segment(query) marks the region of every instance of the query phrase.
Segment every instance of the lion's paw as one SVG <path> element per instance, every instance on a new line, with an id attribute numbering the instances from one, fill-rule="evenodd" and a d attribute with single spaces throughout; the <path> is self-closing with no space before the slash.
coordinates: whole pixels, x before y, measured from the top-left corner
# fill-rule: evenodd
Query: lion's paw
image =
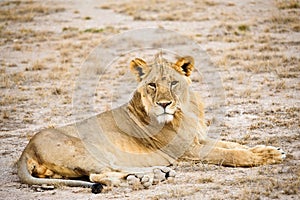
<path id="1" fill-rule="evenodd" d="M 158 184 L 160 182 L 167 180 L 171 180 L 171 181 L 175 178 L 176 174 L 176 172 L 172 169 L 168 167 L 164 167 L 160 168 L 156 168 L 153 170 L 154 176 L 153 180 L 153 184 Z"/>
<path id="2" fill-rule="evenodd" d="M 126 176 L 128 177 L 126 178 L 129 185 L 135 185 L 139 183 L 140 182 L 139 178 L 134 175 L 128 175 L 130 176 Z"/>
<path id="3" fill-rule="evenodd" d="M 144 188 L 149 188 L 153 183 L 153 177 L 152 179 L 149 175 L 145 174 L 132 174 L 128 176 L 127 177 L 127 181 L 129 185 L 130 186 L 135 189 L 139 189 L 142 185 L 143 187 Z"/>
<path id="4" fill-rule="evenodd" d="M 286 153 L 280 148 L 275 147 L 271 146 L 258 145 L 250 149 L 251 151 L 252 152 L 261 160 L 262 164 L 272 164 L 281 163 L 286 157 Z"/>
<path id="5" fill-rule="evenodd" d="M 276 150 L 280 152 L 282 160 L 284 160 L 286 157 L 286 152 L 282 151 L 284 150 L 282 149 L 278 147 L 279 148 L 273 147 L 277 149 Z"/>
<path id="6" fill-rule="evenodd" d="M 176 176 L 176 172 L 172 169 L 168 167 L 162 167 L 158 168 L 154 168 L 152 173 L 143 173 L 131 174 L 127 176 L 127 182 L 133 189 L 148 188 L 152 185 L 155 185 L 166 180 L 170 180 L 170 181 L 174 180 L 175 176 Z"/>
<path id="7" fill-rule="evenodd" d="M 139 180 L 141 180 L 141 184 L 146 188 L 150 187 L 153 183 L 153 181 L 149 175 L 145 175 Z"/>

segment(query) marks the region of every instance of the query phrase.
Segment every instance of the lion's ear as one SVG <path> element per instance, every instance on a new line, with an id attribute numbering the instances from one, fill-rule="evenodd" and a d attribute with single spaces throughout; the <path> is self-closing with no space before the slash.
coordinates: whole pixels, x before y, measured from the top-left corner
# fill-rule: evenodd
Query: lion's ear
<path id="1" fill-rule="evenodd" d="M 187 56 L 185 57 L 179 58 L 174 67 L 175 69 L 176 70 L 185 75 L 186 76 L 190 76 L 192 71 L 193 71 L 194 67 L 194 60 L 191 56 Z"/>
<path id="2" fill-rule="evenodd" d="M 145 61 L 139 58 L 136 58 L 130 62 L 130 69 L 132 73 L 136 75 L 138 81 L 141 81 L 144 77 L 149 71 L 149 67 Z"/>

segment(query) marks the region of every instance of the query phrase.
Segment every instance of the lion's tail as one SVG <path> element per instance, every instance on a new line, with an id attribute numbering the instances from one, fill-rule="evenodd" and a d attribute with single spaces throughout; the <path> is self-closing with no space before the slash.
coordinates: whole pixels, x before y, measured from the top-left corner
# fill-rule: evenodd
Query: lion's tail
<path id="1" fill-rule="evenodd" d="M 92 192 L 95 193 L 100 193 L 102 189 L 102 185 L 98 183 L 94 183 L 86 181 L 74 180 L 55 179 L 41 178 L 37 178 L 32 176 L 29 172 L 27 168 L 27 159 L 23 152 L 23 154 L 18 162 L 17 168 L 18 170 L 18 175 L 21 181 L 22 182 L 31 185 L 44 185 L 42 184 L 58 186 L 61 185 L 75 187 L 83 187 L 92 188 Z"/>

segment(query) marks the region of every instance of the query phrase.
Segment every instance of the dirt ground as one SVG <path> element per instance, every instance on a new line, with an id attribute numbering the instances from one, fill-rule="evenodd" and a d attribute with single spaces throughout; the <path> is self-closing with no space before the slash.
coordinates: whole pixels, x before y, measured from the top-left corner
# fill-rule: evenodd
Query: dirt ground
<path id="1" fill-rule="evenodd" d="M 299 199 L 300 193 L 300 38 L 300 0 L 294 0 L 237 0 L 223 1 L 215 0 L 173 1 L 155 0 L 151 1 L 141 0 L 114 1 L 46 0 L 32 1 L 34 0 L 10 1 L 0 1 L 0 137 L 0 199 L 159 199 Z M 133 190 L 129 188 L 114 188 L 110 191 L 100 194 L 92 194 L 89 189 L 64 187 L 53 190 L 46 190 L 20 183 L 16 174 L 15 163 L 31 137 L 40 129 L 72 122 L 77 118 L 72 113 L 72 97 L 76 81 L 80 72 L 80 67 L 91 51 L 105 40 L 119 33 L 145 27 L 169 29 L 191 38 L 206 50 L 219 71 L 225 93 L 225 114 L 218 129 L 221 139 L 238 142 L 251 146 L 262 144 L 282 147 L 287 153 L 287 158 L 282 164 L 249 168 L 229 168 L 201 163 L 182 163 L 174 167 L 177 172 L 177 176 L 174 182 L 164 182 L 145 190 Z M 115 100 L 110 93 L 111 88 L 117 88 L 122 84 L 115 79 L 98 88 L 95 103 L 99 112 L 109 109 Z M 206 111 L 209 120 L 214 120 L 209 105 Z M 130 60 L 124 60 L 125 67 Z"/>

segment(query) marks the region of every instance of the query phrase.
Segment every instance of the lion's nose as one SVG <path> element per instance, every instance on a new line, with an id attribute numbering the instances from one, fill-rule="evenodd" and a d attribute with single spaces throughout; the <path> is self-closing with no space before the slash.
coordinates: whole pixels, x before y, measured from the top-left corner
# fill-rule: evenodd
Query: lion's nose
<path id="1" fill-rule="evenodd" d="M 169 102 L 156 102 L 156 104 L 164 108 L 164 109 L 171 104 L 172 104 L 172 101 L 167 101 Z"/>

